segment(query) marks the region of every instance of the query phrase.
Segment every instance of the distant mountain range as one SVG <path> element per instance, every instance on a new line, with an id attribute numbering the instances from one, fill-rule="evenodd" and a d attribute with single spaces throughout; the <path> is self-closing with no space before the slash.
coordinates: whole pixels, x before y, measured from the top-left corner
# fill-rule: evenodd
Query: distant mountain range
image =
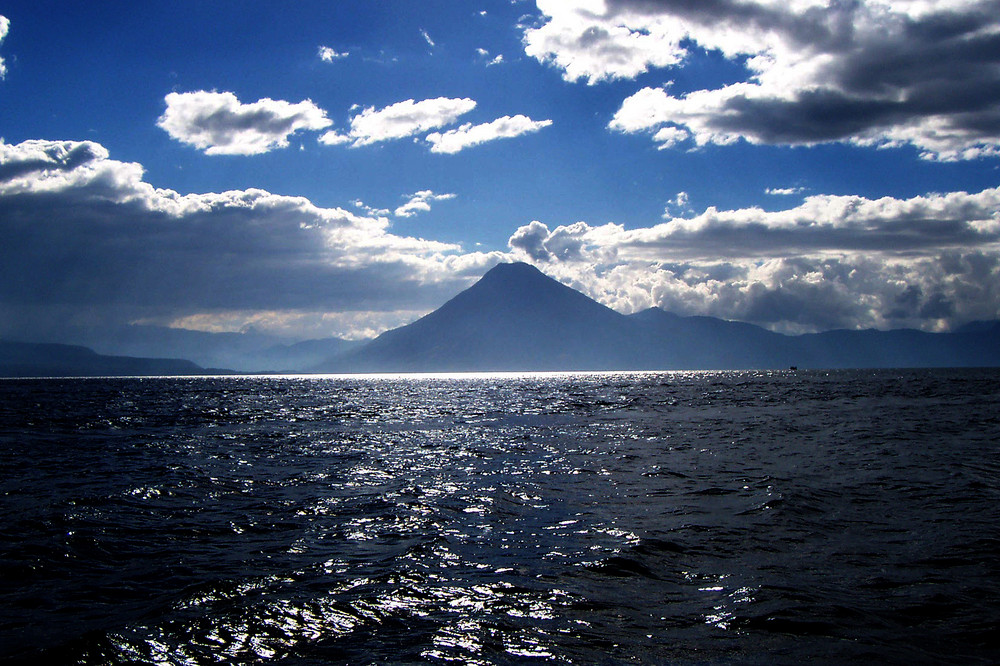
<path id="1" fill-rule="evenodd" d="M 0 342 L 0 376 L 9 377 L 109 376 L 204 375 L 208 370 L 186 360 L 101 355 L 86 347 L 58 344 L 9 342 Z"/>
<path id="2" fill-rule="evenodd" d="M 316 372 L 475 371 L 654 369 L 725 369 L 806 367 L 819 368 L 868 367 L 1000 366 L 1000 322 L 980 322 L 955 333 L 929 333 L 913 330 L 874 331 L 836 331 L 788 337 L 750 324 L 707 317 L 683 317 L 655 308 L 624 316 L 547 276 L 529 264 L 513 263 L 495 266 L 481 280 L 433 312 L 408 325 L 387 332 L 367 344 L 337 356 L 313 368 Z"/>
<path id="3" fill-rule="evenodd" d="M 952 333 L 930 333 L 914 330 L 841 330 L 794 336 L 778 334 L 750 324 L 700 316 L 683 317 L 655 308 L 625 316 L 554 280 L 526 263 L 509 263 L 493 267 L 478 282 L 423 318 L 362 343 L 333 338 L 288 344 L 262 333 L 209 333 L 143 326 L 75 334 L 73 342 L 82 342 L 104 354 L 80 346 L 0 342 L 0 376 L 200 374 L 221 367 L 244 372 L 413 372 L 697 369 L 1000 366 L 1000 322 L 974 322 Z"/>
<path id="4" fill-rule="evenodd" d="M 68 331 L 56 342 L 67 342 L 88 347 L 101 354 L 138 357 L 158 357 L 187 359 L 203 367 L 224 368 L 239 372 L 302 372 L 334 356 L 360 345 L 364 341 L 349 341 L 337 338 L 330 338 L 293 342 L 254 330 L 218 333 L 145 325 L 130 325 L 111 328 L 96 328 Z"/>

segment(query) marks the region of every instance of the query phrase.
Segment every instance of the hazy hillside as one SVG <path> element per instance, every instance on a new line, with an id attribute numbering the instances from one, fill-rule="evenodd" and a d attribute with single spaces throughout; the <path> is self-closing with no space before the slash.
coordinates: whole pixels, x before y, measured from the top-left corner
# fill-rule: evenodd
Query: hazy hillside
<path id="1" fill-rule="evenodd" d="M 209 332 L 154 326 L 132 325 L 123 327 L 82 329 L 67 331 L 57 342 L 84 346 L 106 355 L 188 359 L 203 367 L 225 368 L 241 372 L 302 372 L 333 356 L 355 347 L 361 343 L 334 338 L 290 342 L 286 339 L 252 330 L 241 332 Z"/>
<path id="2" fill-rule="evenodd" d="M 205 373 L 205 369 L 189 361 L 172 359 L 104 356 L 84 347 L 58 344 L 40 344 L 16 342 L 0 342 L 0 376 L 13 377 L 80 376 L 121 376 L 188 375 Z"/>

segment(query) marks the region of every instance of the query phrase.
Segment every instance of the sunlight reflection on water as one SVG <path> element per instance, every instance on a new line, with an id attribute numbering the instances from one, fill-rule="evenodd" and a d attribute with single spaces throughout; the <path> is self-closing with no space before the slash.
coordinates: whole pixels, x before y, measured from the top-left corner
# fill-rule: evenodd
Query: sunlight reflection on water
<path id="1" fill-rule="evenodd" d="M 2 411 L 8 447 L 0 453 L 6 515 L 25 516 L 3 529 L 9 565 L 26 587 L 3 589 L 8 608 L 36 608 L 26 617 L 4 610 L 4 628 L 33 654 L 64 656 L 66 662 L 240 663 L 297 660 L 319 663 L 711 662 L 740 660 L 750 653 L 857 662 L 872 654 L 897 658 L 978 657 L 972 637 L 989 646 L 983 618 L 997 618 L 999 542 L 986 536 L 997 522 L 996 423 L 1000 378 L 991 373 L 956 375 L 822 374 L 752 373 L 610 373 L 349 377 L 281 377 L 92 381 L 6 393 Z M 43 405 L 51 425 L 41 431 L 20 400 Z"/>

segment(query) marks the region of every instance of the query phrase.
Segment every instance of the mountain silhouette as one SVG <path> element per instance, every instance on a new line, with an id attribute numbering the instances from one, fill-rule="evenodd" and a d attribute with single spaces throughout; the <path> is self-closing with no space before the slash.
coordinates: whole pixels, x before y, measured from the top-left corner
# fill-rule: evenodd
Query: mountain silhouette
<path id="1" fill-rule="evenodd" d="M 103 336 L 94 331 L 88 346 L 0 341 L 0 376 L 188 375 L 205 373 L 206 361 L 238 371 L 393 372 L 646 370 L 833 368 L 939 367 L 1000 366 L 1000 321 L 974 321 L 950 333 L 931 333 L 915 330 L 838 330 L 796 336 L 782 335 L 751 324 L 701 316 L 681 316 L 655 308 L 624 316 L 524 263 L 507 263 L 494 266 L 480 280 L 431 313 L 406 326 L 391 330 L 367 342 L 350 342 L 334 338 L 285 344 L 261 333 L 208 333 L 151 327 L 125 327 Z"/>
<path id="2" fill-rule="evenodd" d="M 319 372 L 412 372 L 484 371 L 732 369 L 805 367 L 820 368 L 870 367 L 1000 366 L 1000 324 L 980 321 L 954 333 L 930 333 L 914 330 L 872 331 L 835 331 L 799 336 L 782 335 L 751 324 L 701 316 L 684 317 L 655 308 L 625 316 L 558 282 L 527 263 L 511 263 L 494 266 L 479 281 L 431 313 L 406 326 L 387 331 L 374 340 L 312 368 Z"/>
<path id="3" fill-rule="evenodd" d="M 654 307 L 629 316 L 637 325 L 636 342 L 639 347 L 635 355 L 644 359 L 641 368 L 672 369 L 717 369 L 786 367 L 796 363 L 797 353 L 788 346 L 789 338 L 754 325 L 704 316 L 683 317 Z"/>
<path id="4" fill-rule="evenodd" d="M 496 265 L 476 283 L 433 312 L 410 324 L 384 333 L 369 343 L 318 368 L 322 371 L 456 371 L 554 370 L 610 369 L 628 366 L 634 354 L 627 342 L 634 328 L 626 317 L 545 275 L 533 266 L 521 262 Z"/>
<path id="5" fill-rule="evenodd" d="M 50 343 L 0 342 L 0 376 L 11 377 L 99 376 L 140 376 L 204 374 L 209 371 L 189 361 L 175 359 L 110 356 L 101 355 L 85 347 Z"/>
<path id="6" fill-rule="evenodd" d="M 168 358 L 187 359 L 202 367 L 225 368 L 240 372 L 301 372 L 353 347 L 358 346 L 357 342 L 331 338 L 297 341 L 292 341 L 252 329 L 239 332 L 211 332 L 147 325 L 132 324 L 123 326 L 80 328 L 66 328 L 54 338 L 45 341 L 86 347 L 102 355 L 115 356 Z"/>

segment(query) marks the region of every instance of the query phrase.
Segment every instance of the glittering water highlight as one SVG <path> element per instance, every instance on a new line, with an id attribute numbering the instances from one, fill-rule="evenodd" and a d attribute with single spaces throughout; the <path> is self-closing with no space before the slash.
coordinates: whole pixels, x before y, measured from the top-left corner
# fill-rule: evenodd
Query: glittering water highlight
<path id="1" fill-rule="evenodd" d="M 250 377 L 0 381 L 0 654 L 6 662 L 211 664 L 216 663 L 792 663 L 797 662 L 992 663 L 1000 654 L 995 628 L 1000 620 L 1000 371 L 936 371 L 746 372 L 404 377 Z"/>

